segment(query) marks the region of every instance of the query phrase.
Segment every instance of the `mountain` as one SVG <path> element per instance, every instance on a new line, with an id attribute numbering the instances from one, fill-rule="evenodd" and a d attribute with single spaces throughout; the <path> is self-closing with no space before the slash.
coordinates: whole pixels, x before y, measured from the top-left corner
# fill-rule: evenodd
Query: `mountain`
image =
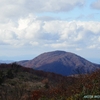
<path id="1" fill-rule="evenodd" d="M 7 60 L 0 60 L 0 63 L 4 63 L 8 64 L 13 62 L 15 61 Z"/>
<path id="2" fill-rule="evenodd" d="M 100 65 L 92 63 L 93 62 L 90 62 L 83 58 L 73 53 L 62 51 L 53 51 L 51 52 L 47 52 L 42 54 L 31 60 L 21 61 L 18 62 L 18 64 L 19 64 L 26 67 L 32 68 L 38 70 L 42 70 L 48 72 L 52 72 L 66 76 L 68 75 L 79 74 L 85 73 L 89 73 L 96 70 L 96 69 L 100 68 Z"/>

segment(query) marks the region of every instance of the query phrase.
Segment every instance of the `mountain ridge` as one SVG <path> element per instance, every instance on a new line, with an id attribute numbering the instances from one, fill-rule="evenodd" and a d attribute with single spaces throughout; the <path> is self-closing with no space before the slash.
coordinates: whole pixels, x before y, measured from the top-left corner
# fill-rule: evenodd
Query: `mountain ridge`
<path id="1" fill-rule="evenodd" d="M 69 52 L 62 51 L 56 50 L 58 51 L 46 52 L 42 54 L 41 54 L 33 59 L 28 61 L 21 61 L 17 63 L 23 66 L 32 68 L 37 70 L 41 70 L 49 72 L 53 72 L 58 74 L 65 75 L 65 76 L 68 75 L 76 74 L 81 73 L 81 74 L 84 73 L 88 73 L 93 71 L 99 68 L 100 66 L 100 65 L 93 63 L 73 53 Z"/>

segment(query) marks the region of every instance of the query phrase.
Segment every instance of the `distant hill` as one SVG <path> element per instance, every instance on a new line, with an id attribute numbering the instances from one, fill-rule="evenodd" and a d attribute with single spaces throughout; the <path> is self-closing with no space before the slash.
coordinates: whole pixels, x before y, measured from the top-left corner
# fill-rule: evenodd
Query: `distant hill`
<path id="1" fill-rule="evenodd" d="M 8 64 L 13 62 L 15 61 L 7 60 L 0 60 L 0 63 L 4 63 Z"/>
<path id="2" fill-rule="evenodd" d="M 21 61 L 20 61 L 17 63 L 23 66 L 39 70 L 47 71 L 48 72 L 52 72 L 63 75 L 68 76 L 66 75 L 80 74 L 85 73 L 89 73 L 96 70 L 96 69 L 100 68 L 100 65 L 96 64 L 93 63 L 73 53 L 62 51 L 55 51 L 51 52 L 47 52 L 42 54 L 31 60 Z"/>

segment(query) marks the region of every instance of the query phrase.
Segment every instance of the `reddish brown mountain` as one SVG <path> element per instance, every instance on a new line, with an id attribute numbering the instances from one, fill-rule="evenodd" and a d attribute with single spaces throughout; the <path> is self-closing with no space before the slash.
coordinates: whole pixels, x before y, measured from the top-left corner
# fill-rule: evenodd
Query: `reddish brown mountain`
<path id="1" fill-rule="evenodd" d="M 68 75 L 77 74 L 84 73 L 88 73 L 94 71 L 100 67 L 100 65 L 95 64 L 90 62 L 83 58 L 75 54 L 69 52 L 61 51 L 52 51 L 54 52 L 50 52 L 44 53 L 31 60 L 21 61 L 17 63 L 23 66 L 28 67 L 39 70 L 41 70 L 49 72 L 53 72 L 58 74 L 65 75 L 65 76 Z"/>

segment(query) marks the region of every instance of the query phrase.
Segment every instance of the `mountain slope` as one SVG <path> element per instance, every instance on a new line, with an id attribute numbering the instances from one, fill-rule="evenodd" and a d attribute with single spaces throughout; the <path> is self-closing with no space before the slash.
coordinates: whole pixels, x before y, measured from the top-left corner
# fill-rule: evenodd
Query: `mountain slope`
<path id="1" fill-rule="evenodd" d="M 21 61 L 17 63 L 19 64 L 26 67 L 35 68 L 33 69 L 41 70 L 49 72 L 53 72 L 58 74 L 65 75 L 65 76 L 68 75 L 83 73 L 86 73 L 91 72 L 99 68 L 100 65 L 95 64 L 90 62 L 83 58 L 75 54 L 69 52 L 61 51 L 52 51 L 54 52 L 50 52 L 44 53 L 31 60 L 27 61 Z"/>

